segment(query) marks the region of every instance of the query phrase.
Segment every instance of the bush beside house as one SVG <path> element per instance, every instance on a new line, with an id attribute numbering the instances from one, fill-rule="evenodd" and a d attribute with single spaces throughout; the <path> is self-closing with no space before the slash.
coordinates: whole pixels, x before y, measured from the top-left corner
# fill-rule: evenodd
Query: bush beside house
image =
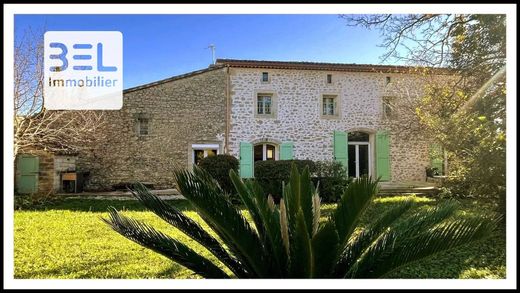
<path id="1" fill-rule="evenodd" d="M 233 171 L 238 172 L 239 165 L 239 161 L 233 156 L 225 154 L 219 154 L 221 155 L 209 156 L 204 158 L 200 161 L 199 166 L 210 174 L 219 184 L 224 191 L 231 195 L 235 194 L 235 190 L 230 178 L 229 175 L 230 170 L 235 170 Z"/>
<path id="2" fill-rule="evenodd" d="M 261 186 L 266 194 L 271 194 L 277 203 L 280 199 L 283 191 L 282 184 L 288 182 L 291 170 L 291 165 L 294 163 L 298 169 L 303 170 L 304 167 L 308 167 L 311 174 L 314 185 L 318 187 L 318 192 L 323 202 L 336 202 L 342 194 L 342 190 L 348 185 L 349 180 L 345 170 L 339 162 L 316 162 L 309 160 L 281 160 L 279 161 L 261 161 L 255 162 L 254 173 L 255 171 L 255 179 Z"/>

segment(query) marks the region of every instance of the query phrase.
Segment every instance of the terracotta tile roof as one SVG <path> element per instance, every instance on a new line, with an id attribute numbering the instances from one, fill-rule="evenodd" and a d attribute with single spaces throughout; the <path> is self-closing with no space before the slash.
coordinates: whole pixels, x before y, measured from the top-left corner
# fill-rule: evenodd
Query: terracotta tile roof
<path id="1" fill-rule="evenodd" d="M 376 72 L 393 73 L 391 72 L 400 73 L 420 73 L 422 69 L 429 69 L 433 70 L 437 73 L 442 73 L 447 74 L 451 72 L 446 68 L 439 68 L 417 67 L 407 66 L 385 65 L 361 64 L 329 63 L 294 61 L 274 61 L 252 60 L 222 59 L 217 59 L 216 63 L 226 66 L 242 68 L 255 68 L 278 69 L 289 69 L 312 70 L 340 71 L 355 72 Z"/>

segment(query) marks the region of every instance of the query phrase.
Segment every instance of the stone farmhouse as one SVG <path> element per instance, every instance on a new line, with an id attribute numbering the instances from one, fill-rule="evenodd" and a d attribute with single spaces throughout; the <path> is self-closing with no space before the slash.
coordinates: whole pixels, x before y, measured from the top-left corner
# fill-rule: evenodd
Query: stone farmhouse
<path id="1" fill-rule="evenodd" d="M 54 175 L 53 184 L 40 184 L 58 190 L 64 160 L 69 168 L 86 171 L 85 189 L 105 190 L 116 184 L 138 180 L 151 183 L 157 188 L 169 188 L 173 186 L 172 172 L 178 167 L 189 168 L 203 157 L 226 153 L 240 159 L 240 175 L 245 178 L 253 177 L 254 162 L 260 160 L 310 159 L 318 161 L 337 160 L 346 166 L 350 177 L 358 177 L 367 174 L 389 182 L 426 181 L 425 168 L 436 165 L 442 169 L 442 161 L 432 161 L 429 155 L 431 142 L 421 138 L 405 139 L 387 127 L 387 121 L 394 111 L 390 104 L 403 80 L 420 89 L 420 79 L 409 67 L 395 66 L 218 59 L 216 63 L 207 68 L 125 90 L 122 110 L 106 112 L 108 123 L 102 130 L 108 139 L 78 155 L 54 156 L 58 166 L 54 166 L 51 159 L 46 160 Z"/>

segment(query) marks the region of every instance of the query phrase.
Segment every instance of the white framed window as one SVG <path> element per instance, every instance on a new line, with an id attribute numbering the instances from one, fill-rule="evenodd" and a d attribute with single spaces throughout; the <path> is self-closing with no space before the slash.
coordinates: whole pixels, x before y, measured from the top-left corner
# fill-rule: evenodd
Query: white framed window
<path id="1" fill-rule="evenodd" d="M 257 112 L 255 112 L 259 115 L 272 115 L 272 102 L 273 98 L 272 95 L 268 94 L 258 94 L 257 99 Z"/>
<path id="2" fill-rule="evenodd" d="M 218 155 L 219 154 L 219 150 L 220 148 L 218 144 L 192 144 L 192 148 L 191 146 L 192 152 L 192 164 L 197 165 L 198 165 L 203 158 L 210 156 Z"/>
<path id="3" fill-rule="evenodd" d="M 338 114 L 337 99 L 338 101 L 337 95 L 323 95 L 322 100 L 322 116 L 337 116 Z"/>
<path id="4" fill-rule="evenodd" d="M 256 144 L 254 147 L 254 161 L 276 160 L 278 160 L 279 159 L 278 148 L 275 144 L 269 143 L 259 143 L 261 144 Z"/>

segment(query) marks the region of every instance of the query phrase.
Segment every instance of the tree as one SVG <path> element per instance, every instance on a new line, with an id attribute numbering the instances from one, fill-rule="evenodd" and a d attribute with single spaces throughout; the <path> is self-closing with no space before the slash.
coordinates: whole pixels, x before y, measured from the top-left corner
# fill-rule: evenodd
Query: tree
<path id="1" fill-rule="evenodd" d="M 448 201 L 430 209 L 410 212 L 411 202 L 405 202 L 389 210 L 363 228 L 358 226 L 359 220 L 377 192 L 378 182 L 366 177 L 354 181 L 345 189 L 336 208 L 325 221 L 320 221 L 320 198 L 311 180 L 308 167 L 300 174 L 293 163 L 290 179 L 284 190 L 283 197 L 278 207 L 271 196 L 265 196 L 258 183 L 251 181 L 243 182 L 234 171 L 230 171 L 230 176 L 244 206 L 251 216 L 252 223 L 248 222 L 212 177 L 202 169 L 195 166 L 193 172 L 182 170 L 175 173 L 178 188 L 222 242 L 212 236 L 197 223 L 151 193 L 141 184 L 137 184 L 132 192 L 144 205 L 168 223 L 205 247 L 226 267 L 232 272 L 232 276 L 218 266 L 183 243 L 166 235 L 143 222 L 128 218 L 114 209 L 110 210 L 110 217 L 103 220 L 120 234 L 133 241 L 167 257 L 206 278 L 336 278 L 379 278 L 402 266 L 437 253 L 489 236 L 495 225 L 493 220 L 479 217 L 469 218 L 450 218 L 457 209 L 456 201 Z"/>
<path id="2" fill-rule="evenodd" d="M 450 163 L 450 175 L 457 175 L 456 181 L 461 193 L 492 197 L 498 195 L 505 200 L 505 170 L 506 116 L 505 105 L 506 15 L 446 14 L 419 14 L 399 15 L 385 14 L 383 15 L 342 15 L 349 25 L 360 26 L 370 29 L 378 29 L 384 38 L 381 46 L 388 48 L 382 57 L 383 61 L 391 60 L 404 62 L 412 66 L 426 66 L 430 68 L 422 71 L 425 78 L 429 78 L 422 94 L 412 98 L 401 95 L 395 109 L 399 118 L 389 122 L 390 126 L 402 129 L 401 125 L 412 125 L 407 133 L 414 136 L 420 133 L 440 143 L 447 152 Z M 438 78 L 439 69 L 449 70 L 451 78 Z M 405 86 L 400 90 L 407 91 Z"/>
<path id="3" fill-rule="evenodd" d="M 99 111 L 51 111 L 44 108 L 43 82 L 44 74 L 43 62 L 44 58 L 43 41 L 41 37 L 43 33 L 27 29 L 15 41 L 14 58 L 14 159 L 20 152 L 31 152 L 37 150 L 44 150 L 52 152 L 67 151 L 79 151 L 103 137 L 96 130 L 105 123 L 103 112 Z"/>

